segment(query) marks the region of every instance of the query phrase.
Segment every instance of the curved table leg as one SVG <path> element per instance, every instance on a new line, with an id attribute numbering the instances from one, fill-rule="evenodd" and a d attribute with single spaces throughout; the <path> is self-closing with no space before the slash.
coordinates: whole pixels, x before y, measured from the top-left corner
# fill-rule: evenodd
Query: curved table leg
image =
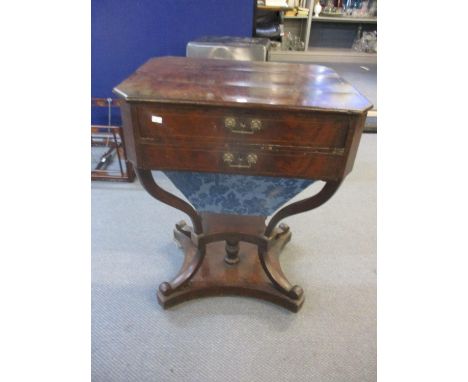
<path id="1" fill-rule="evenodd" d="M 274 229 L 279 221 L 286 217 L 313 209 L 323 204 L 331 198 L 340 185 L 342 181 L 330 181 L 314 196 L 291 204 L 279 210 L 272 218 L 262 234 L 258 236 L 259 241 L 266 240 L 265 244 L 255 243 L 259 246 L 256 251 L 258 256 L 257 266 L 258 270 L 246 281 L 245 276 L 239 276 L 242 267 L 250 275 L 255 266 L 247 252 L 249 247 L 244 247 L 247 254 L 243 254 L 243 259 L 235 268 L 231 263 L 225 267 L 219 265 L 215 258 L 206 263 L 212 256 L 205 256 L 206 250 L 206 241 L 199 241 L 200 237 L 204 239 L 202 222 L 202 218 L 190 204 L 159 187 L 156 183 L 150 170 L 136 168 L 135 171 L 143 186 L 150 195 L 162 202 L 180 210 L 188 215 L 192 219 L 193 230 L 183 222 L 179 223 L 174 231 L 175 238 L 181 245 L 185 253 L 184 263 L 176 276 L 169 282 L 164 282 L 159 286 L 158 299 L 162 307 L 167 307 L 188 299 L 205 295 L 230 293 L 250 295 L 266 299 L 284 306 L 294 311 L 298 310 L 304 301 L 304 294 L 302 288 L 289 282 L 280 267 L 279 256 L 284 246 L 289 242 L 291 235 L 289 228 L 286 224 L 280 224 L 279 229 Z M 237 245 L 230 236 L 225 238 L 232 256 L 238 255 Z M 264 277 L 258 275 L 261 268 L 264 272 Z M 226 248 L 219 251 L 225 256 Z M 263 231 L 262 227 L 257 234 Z M 218 251 L 214 249 L 213 255 Z"/>
<path id="2" fill-rule="evenodd" d="M 159 292 L 164 296 L 168 296 L 172 293 L 177 292 L 177 290 L 187 284 L 190 280 L 197 272 L 203 261 L 205 254 L 205 248 L 198 248 L 193 245 L 191 253 L 186 253 L 182 267 L 176 276 L 169 282 L 164 282 L 159 285 Z M 178 228 L 174 229 L 174 239 L 183 247 L 182 240 L 190 240 L 185 233 Z M 185 226 L 185 222 L 180 222 L 179 225 Z M 159 296 L 160 300 L 161 296 Z"/>
<path id="3" fill-rule="evenodd" d="M 135 171 L 140 181 L 147 192 L 156 199 L 187 214 L 190 218 L 192 222 L 195 234 L 201 234 L 203 230 L 202 225 L 201 217 L 191 205 L 183 200 L 159 187 L 155 181 L 153 176 L 151 170 L 136 168 Z"/>
<path id="4" fill-rule="evenodd" d="M 227 264 L 225 260 L 226 253 L 225 242 L 216 240 L 207 244 L 202 242 L 197 245 L 192 241 L 187 233 L 190 227 L 180 222 L 174 231 L 175 237 L 185 255 L 185 260 L 180 272 L 172 282 L 161 284 L 157 294 L 159 304 L 165 309 L 185 301 L 201 297 L 234 295 L 247 296 L 263 299 L 284 307 L 294 312 L 298 311 L 303 304 L 305 299 L 303 294 L 298 298 L 294 298 L 273 284 L 271 280 L 263 270 L 259 254 L 259 248 L 253 243 L 239 242 L 239 249 L 238 253 L 239 261 L 235 264 Z M 274 238 L 270 240 L 270 245 L 266 242 L 260 247 L 266 251 L 271 247 L 267 260 L 268 265 L 275 267 L 275 257 L 279 254 L 280 250 L 289 239 L 290 235 L 282 235 L 279 228 Z M 231 238 L 231 233 L 227 233 L 227 239 Z M 264 224 L 262 220 L 263 229 L 259 232 L 264 231 Z"/>
<path id="5" fill-rule="evenodd" d="M 297 300 L 303 296 L 303 290 L 300 286 L 296 285 L 293 286 L 288 280 L 282 270 L 279 261 L 279 256 L 283 248 L 291 240 L 291 233 L 288 226 L 285 224 L 281 224 L 279 228 L 275 233 L 272 243 L 267 250 L 259 248 L 258 256 L 259 255 L 260 262 L 266 274 L 272 283 L 277 289 L 291 298 Z"/>
<path id="6" fill-rule="evenodd" d="M 341 184 L 341 180 L 339 181 L 328 181 L 320 191 L 316 194 L 310 197 L 300 201 L 291 204 L 284 207 L 277 212 L 271 219 L 268 225 L 265 230 L 265 236 L 267 237 L 271 236 L 272 233 L 279 221 L 289 216 L 308 211 L 312 209 L 316 208 L 323 204 L 330 199 L 337 190 Z"/>

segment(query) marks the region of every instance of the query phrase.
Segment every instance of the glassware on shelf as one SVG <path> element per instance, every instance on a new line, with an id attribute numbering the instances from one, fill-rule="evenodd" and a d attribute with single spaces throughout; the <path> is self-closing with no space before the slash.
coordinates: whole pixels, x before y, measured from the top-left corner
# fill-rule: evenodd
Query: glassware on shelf
<path id="1" fill-rule="evenodd" d="M 363 0 L 361 5 L 360 14 L 361 17 L 367 17 L 368 15 L 368 0 Z"/>
<path id="2" fill-rule="evenodd" d="M 361 36 L 361 29 L 359 29 L 355 40 L 353 44 L 352 49 L 362 52 L 371 53 L 377 53 L 377 31 L 367 32 L 362 32 Z"/>
<path id="3" fill-rule="evenodd" d="M 370 0 L 369 5 L 368 15 L 371 17 L 376 17 L 377 15 L 377 0 Z"/>
<path id="4" fill-rule="evenodd" d="M 321 6 L 320 1 L 317 1 L 314 7 L 314 12 L 315 16 L 319 17 L 320 12 L 321 14 L 322 8 L 322 4 Z"/>
<path id="5" fill-rule="evenodd" d="M 337 8 L 343 8 L 344 6 L 344 0 L 334 0 L 334 7 Z"/>
<path id="6" fill-rule="evenodd" d="M 345 15 L 350 16 L 352 15 L 353 6 L 354 4 L 354 0 L 346 0 L 344 6 L 344 10 Z"/>
<path id="7" fill-rule="evenodd" d="M 301 40 L 299 36 L 295 35 L 290 32 L 286 32 L 284 36 L 282 42 L 282 50 L 295 51 L 303 51 L 305 47 L 305 43 Z"/>
<path id="8" fill-rule="evenodd" d="M 323 9 L 322 14 L 325 16 L 341 16 L 344 14 L 343 1 L 344 0 L 338 0 L 340 1 L 334 0 L 327 0 L 327 2 Z"/>
<path id="9" fill-rule="evenodd" d="M 353 50 L 360 51 L 361 47 L 361 43 L 362 31 L 362 25 L 359 25 L 358 28 L 355 39 L 354 39 L 352 47 Z"/>
<path id="10" fill-rule="evenodd" d="M 346 0 L 344 6 L 344 12 L 347 16 L 360 17 L 367 17 L 376 15 L 377 4 L 377 0 Z"/>
<path id="11" fill-rule="evenodd" d="M 334 1 L 332 0 L 328 0 L 323 10 L 324 13 L 332 13 L 334 8 Z"/>

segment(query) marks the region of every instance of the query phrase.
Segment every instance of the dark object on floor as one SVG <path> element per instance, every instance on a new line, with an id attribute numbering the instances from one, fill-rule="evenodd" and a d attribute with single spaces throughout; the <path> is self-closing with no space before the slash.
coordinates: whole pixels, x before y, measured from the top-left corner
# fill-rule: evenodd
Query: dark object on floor
<path id="1" fill-rule="evenodd" d="M 96 154 L 99 158 L 97 162 L 92 160 L 92 166 L 91 177 L 93 181 L 98 180 L 112 181 L 133 182 L 135 178 L 135 173 L 131 163 L 127 161 L 121 126 L 112 125 L 111 108 L 119 106 L 119 102 L 110 98 L 106 99 L 98 98 L 92 98 L 91 107 L 100 107 L 108 109 L 108 125 L 91 125 L 91 145 L 92 157 Z M 117 159 L 117 168 L 112 168 L 115 161 L 115 156 Z M 104 153 L 100 153 L 105 149 Z"/>
<path id="2" fill-rule="evenodd" d="M 116 153 L 116 151 L 115 147 L 111 147 L 107 152 L 102 155 L 100 159 L 98 164 L 97 164 L 95 169 L 98 170 L 104 170 L 112 163 L 114 154 Z"/>

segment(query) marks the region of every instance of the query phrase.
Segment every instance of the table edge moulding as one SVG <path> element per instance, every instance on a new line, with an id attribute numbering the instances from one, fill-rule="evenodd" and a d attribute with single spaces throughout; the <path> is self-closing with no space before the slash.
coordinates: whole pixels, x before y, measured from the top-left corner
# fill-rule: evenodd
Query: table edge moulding
<path id="1" fill-rule="evenodd" d="M 352 169 L 370 102 L 333 70 L 324 66 L 315 65 L 238 61 L 177 57 L 152 58 L 113 90 L 124 99 L 121 105 L 124 135 L 128 158 L 145 190 L 156 199 L 187 214 L 191 221 L 191 226 L 184 221 L 177 223 L 173 234 L 185 255 L 181 271 L 170 281 L 161 283 L 157 293 L 158 302 L 165 308 L 193 298 L 217 295 L 240 295 L 261 298 L 297 312 L 304 302 L 304 291 L 297 285 L 290 283 L 280 268 L 279 255 L 291 238 L 291 230 L 282 220 L 290 216 L 317 208 L 332 197 L 346 176 Z M 259 182 L 273 182 L 281 180 L 285 184 L 294 185 L 300 182 L 302 189 L 317 179 L 326 183 L 317 194 L 277 209 L 278 203 L 251 210 L 206 209 L 182 189 L 190 203 L 163 189 L 157 184 L 152 173 L 155 169 L 165 172 L 177 187 L 180 177 L 195 176 L 203 182 L 220 182 L 224 180 L 252 179 Z M 265 200 L 279 191 L 271 186 Z M 283 197 L 291 198 L 292 193 L 284 192 Z"/>

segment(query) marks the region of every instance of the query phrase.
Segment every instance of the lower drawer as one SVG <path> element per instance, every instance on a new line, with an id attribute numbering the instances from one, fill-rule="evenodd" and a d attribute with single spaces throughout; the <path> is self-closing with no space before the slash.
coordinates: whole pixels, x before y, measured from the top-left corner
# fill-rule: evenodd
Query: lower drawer
<path id="1" fill-rule="evenodd" d="M 259 148 L 255 149 L 249 148 L 230 148 L 209 150 L 205 149 L 182 148 L 173 146 L 149 144 L 140 144 L 140 161 L 138 167 L 149 169 L 168 170 L 178 170 L 204 172 L 217 172 L 250 175 L 277 176 L 310 179 L 335 180 L 339 179 L 345 162 L 343 152 L 322 153 L 310 151 L 288 150 L 271 152 Z"/>

